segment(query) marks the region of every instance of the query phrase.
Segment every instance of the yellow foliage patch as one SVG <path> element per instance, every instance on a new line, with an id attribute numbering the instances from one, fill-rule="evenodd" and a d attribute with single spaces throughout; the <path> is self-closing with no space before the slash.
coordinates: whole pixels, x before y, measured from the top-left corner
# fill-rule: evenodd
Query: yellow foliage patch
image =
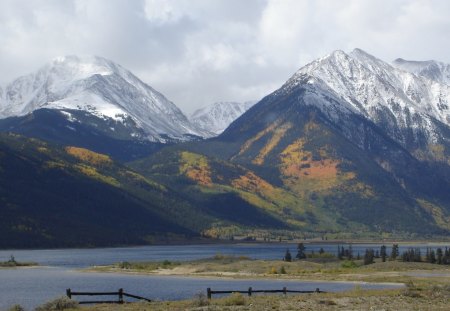
<path id="1" fill-rule="evenodd" d="M 180 157 L 181 155 L 180 173 L 183 174 L 190 179 L 196 182 L 200 185 L 207 186 L 212 186 L 211 171 L 207 159 L 205 156 L 185 151 L 180 153 Z"/>
<path id="2" fill-rule="evenodd" d="M 300 139 L 288 146 L 287 146 L 280 156 L 281 163 L 280 170 L 285 183 L 289 188 L 296 190 L 308 186 L 309 190 L 323 190 L 337 185 L 338 169 L 337 167 L 340 163 L 340 161 L 332 158 L 325 158 L 327 155 L 326 149 L 322 148 L 318 151 L 321 156 L 322 160 L 313 160 L 313 156 L 312 153 L 303 149 L 305 143 L 305 139 Z"/>
<path id="3" fill-rule="evenodd" d="M 445 229 L 450 229 L 450 216 L 445 213 L 444 212 L 441 207 L 438 206 L 430 202 L 423 199 L 416 199 L 420 206 L 431 215 L 438 226 Z"/>
<path id="4" fill-rule="evenodd" d="M 96 170 L 96 168 L 82 164 L 81 164 L 74 166 L 74 167 L 83 174 L 89 177 L 100 181 L 117 187 L 118 186 L 120 185 L 118 181 L 114 178 L 113 177 L 104 175 L 100 173 Z"/>
<path id="5" fill-rule="evenodd" d="M 120 171 L 120 175 L 127 178 L 131 179 L 136 182 L 143 183 L 145 183 L 149 185 L 159 189 L 163 191 L 167 191 L 167 189 L 162 185 L 137 173 L 132 171 L 126 170 L 122 171 Z"/>
<path id="6" fill-rule="evenodd" d="M 44 168 L 49 169 L 57 168 L 58 169 L 62 169 L 66 167 L 66 164 L 60 161 L 48 161 L 44 163 Z"/>
<path id="7" fill-rule="evenodd" d="M 39 151 L 41 153 L 48 154 L 49 152 L 48 148 L 44 147 L 40 147 L 42 146 L 38 147 L 37 146 L 37 151 Z"/>
<path id="8" fill-rule="evenodd" d="M 260 139 L 267 134 L 275 129 L 280 123 L 280 121 L 276 121 L 263 130 L 258 133 L 257 134 L 257 135 L 251 138 L 244 143 L 240 149 L 238 155 L 241 155 L 250 148 L 252 144 Z"/>
<path id="9" fill-rule="evenodd" d="M 283 208 L 289 207 L 299 213 L 304 212 L 307 205 L 300 197 L 297 197 L 281 188 L 275 187 L 249 170 L 247 173 L 232 181 L 231 186 L 235 189 L 239 190 L 239 196 L 251 204 L 258 207 L 275 212 L 278 214 L 283 216 Z M 296 225 L 300 224 L 298 221 Z"/>
<path id="10" fill-rule="evenodd" d="M 312 153 L 308 151 L 303 151 L 304 140 L 300 139 L 287 147 L 281 154 L 280 156 L 282 164 L 281 169 L 285 176 L 308 178 L 335 178 L 338 172 L 337 165 L 341 162 L 335 159 L 322 159 L 315 162 L 312 158 Z M 326 156 L 326 149 L 322 149 L 318 151 L 322 158 Z"/>
<path id="11" fill-rule="evenodd" d="M 281 139 L 290 128 L 292 128 L 292 124 L 290 123 L 286 123 L 281 126 L 273 130 L 273 134 L 271 138 L 268 142 L 263 148 L 258 155 L 252 162 L 259 165 L 263 164 L 264 160 L 264 159 L 269 152 L 277 145 Z"/>
<path id="12" fill-rule="evenodd" d="M 272 185 L 256 175 L 252 172 L 247 172 L 246 175 L 243 175 L 236 179 L 232 181 L 232 186 L 238 189 L 251 192 L 253 193 L 257 193 L 263 196 L 267 196 L 273 193 L 275 189 Z"/>
<path id="13" fill-rule="evenodd" d="M 76 147 L 75 147 L 70 146 L 65 148 L 66 152 L 76 158 L 84 162 L 86 162 L 93 165 L 108 165 L 112 164 L 112 161 L 109 156 L 91 151 L 87 149 Z"/>

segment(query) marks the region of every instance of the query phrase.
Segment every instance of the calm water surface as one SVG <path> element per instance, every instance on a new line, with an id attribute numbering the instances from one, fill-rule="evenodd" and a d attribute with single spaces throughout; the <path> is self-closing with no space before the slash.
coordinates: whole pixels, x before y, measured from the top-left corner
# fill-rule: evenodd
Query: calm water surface
<path id="1" fill-rule="evenodd" d="M 317 287 L 326 291 L 339 291 L 349 289 L 356 285 L 351 283 L 321 282 L 277 280 L 244 280 L 189 278 L 166 276 L 148 276 L 102 273 L 83 273 L 76 269 L 97 265 L 111 264 L 121 261 L 147 261 L 176 260 L 183 261 L 209 257 L 218 253 L 239 256 L 246 256 L 257 259 L 281 259 L 288 247 L 295 256 L 296 244 L 276 244 L 236 244 L 214 245 L 153 246 L 118 248 L 82 249 L 40 250 L 7 250 L 0 251 L 0 261 L 8 260 L 11 254 L 19 261 L 33 261 L 38 263 L 43 267 L 35 268 L 7 269 L 0 269 L 0 310 L 4 310 L 13 304 L 18 303 L 29 309 L 51 299 L 65 294 L 65 288 L 81 291 L 116 291 L 120 288 L 124 288 L 127 292 L 147 297 L 151 299 L 170 300 L 191 298 L 196 293 L 205 291 L 207 287 L 219 290 L 235 289 L 246 290 L 250 286 L 254 289 L 277 289 L 286 286 L 291 289 L 304 290 L 313 290 Z M 313 244 L 306 244 L 307 252 L 313 250 L 317 252 L 322 246 L 325 251 L 335 253 L 337 249 L 337 245 Z M 379 249 L 380 245 L 366 244 L 352 244 L 354 254 L 363 253 L 366 248 Z M 438 247 L 443 245 L 429 244 L 400 245 L 400 251 L 409 247 L 419 247 L 425 251 L 426 247 Z M 395 285 L 377 284 L 359 284 L 364 288 L 387 288 Z"/>

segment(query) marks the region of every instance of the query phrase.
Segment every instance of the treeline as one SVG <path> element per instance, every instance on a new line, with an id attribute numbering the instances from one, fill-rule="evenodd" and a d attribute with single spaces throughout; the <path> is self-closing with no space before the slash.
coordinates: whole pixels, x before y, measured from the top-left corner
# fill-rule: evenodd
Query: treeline
<path id="1" fill-rule="evenodd" d="M 450 249 L 446 247 L 445 249 L 439 248 L 435 249 L 427 248 L 425 255 L 426 256 L 422 256 L 421 250 L 417 248 L 413 249 L 413 248 L 408 249 L 407 251 L 403 252 L 401 257 L 403 262 L 426 262 L 434 264 L 450 265 Z"/>
<path id="2" fill-rule="evenodd" d="M 286 250 L 283 260 L 289 262 L 296 259 L 300 260 L 310 258 L 336 258 L 340 260 L 345 260 L 349 261 L 358 260 L 363 260 L 363 265 L 368 265 L 374 263 L 376 259 L 381 259 L 382 262 L 393 261 L 400 259 L 404 262 L 425 262 L 435 264 L 450 265 L 450 249 L 447 247 L 434 249 L 428 247 L 424 255 L 419 248 L 410 248 L 400 254 L 399 248 L 399 244 L 393 244 L 389 253 L 386 245 L 382 245 L 379 249 L 367 248 L 363 254 L 359 252 L 355 255 L 351 244 L 347 247 L 339 245 L 337 247 L 337 255 L 325 252 L 323 248 L 320 248 L 319 252 L 315 253 L 312 249 L 311 253 L 306 253 L 306 246 L 302 243 L 297 244 L 297 252 L 294 258 L 291 254 L 289 249 Z"/>

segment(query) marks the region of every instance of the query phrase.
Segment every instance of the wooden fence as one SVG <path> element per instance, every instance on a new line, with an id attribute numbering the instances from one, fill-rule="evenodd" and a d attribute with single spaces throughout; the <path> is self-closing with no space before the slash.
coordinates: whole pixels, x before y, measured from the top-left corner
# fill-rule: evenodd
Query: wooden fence
<path id="1" fill-rule="evenodd" d="M 85 301 L 81 301 L 78 303 L 83 304 L 108 303 L 112 303 L 121 304 L 125 302 L 123 297 L 135 298 L 133 299 L 143 300 L 149 302 L 151 302 L 151 300 L 146 298 L 124 292 L 122 288 L 121 288 L 116 292 L 76 292 L 72 291 L 70 288 L 66 290 L 66 294 L 68 298 L 72 299 L 73 296 L 118 296 L 117 300 L 103 300 Z"/>
<path id="2" fill-rule="evenodd" d="M 248 296 L 250 296 L 254 293 L 282 293 L 286 295 L 288 293 L 325 293 L 325 291 L 321 291 L 318 287 L 313 291 L 288 290 L 286 287 L 282 287 L 284 288 L 280 290 L 253 290 L 250 286 L 247 291 L 231 290 L 227 291 L 211 290 L 211 288 L 207 288 L 207 295 L 208 299 L 211 299 L 212 295 L 215 294 L 228 294 L 235 293 L 248 294 Z"/>

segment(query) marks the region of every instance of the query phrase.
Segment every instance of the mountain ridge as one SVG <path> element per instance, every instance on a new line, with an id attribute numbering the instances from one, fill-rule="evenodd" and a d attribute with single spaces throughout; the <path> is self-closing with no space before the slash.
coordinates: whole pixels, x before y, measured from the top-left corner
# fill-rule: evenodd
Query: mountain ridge
<path id="1" fill-rule="evenodd" d="M 41 108 L 64 110 L 84 110 L 100 118 L 111 119 L 125 124 L 131 120 L 136 129 L 141 129 L 145 134 L 143 138 L 158 142 L 165 142 L 165 136 L 179 140 L 189 140 L 189 136 L 203 136 L 202 131 L 192 126 L 180 109 L 158 92 L 143 82 L 129 71 L 109 60 L 98 56 L 68 56 L 57 58 L 34 73 L 18 78 L 6 86 L 2 98 L 0 113 L 2 117 L 23 116 Z"/>
<path id="2" fill-rule="evenodd" d="M 254 105 L 258 101 L 248 101 L 244 102 L 217 102 L 200 108 L 193 112 L 189 118 L 191 122 L 200 128 L 212 133 L 210 137 L 218 135 L 224 131 L 233 121 Z"/>

